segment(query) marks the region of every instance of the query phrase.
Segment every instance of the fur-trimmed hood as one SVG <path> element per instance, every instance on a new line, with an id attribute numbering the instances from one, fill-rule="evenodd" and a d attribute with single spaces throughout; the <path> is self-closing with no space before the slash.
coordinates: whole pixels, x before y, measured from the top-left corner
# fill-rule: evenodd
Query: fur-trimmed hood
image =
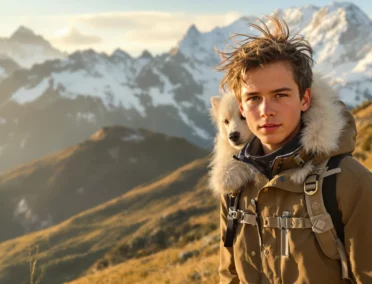
<path id="1" fill-rule="evenodd" d="M 275 175 L 286 169 L 291 169 L 290 179 L 296 184 L 302 184 L 309 173 L 313 171 L 314 166 L 333 156 L 345 153 L 351 153 L 355 150 L 356 130 L 356 126 L 354 118 L 341 101 L 335 91 L 324 81 L 319 74 L 314 74 L 314 82 L 312 86 L 312 97 L 311 104 L 308 110 L 302 114 L 302 124 L 300 142 L 300 147 L 291 153 L 276 157 L 272 168 L 276 167 Z M 219 133 L 217 134 L 215 146 L 212 160 L 210 164 L 211 169 L 210 174 L 209 185 L 213 192 L 217 195 L 236 192 L 243 186 L 249 182 L 257 182 L 257 168 L 243 160 L 245 146 L 238 156 L 240 161 L 231 158 L 233 154 L 238 154 L 236 149 L 226 146 L 228 144 Z M 304 164 L 298 164 L 298 155 L 304 159 Z M 251 139 L 252 142 L 259 139 Z"/>

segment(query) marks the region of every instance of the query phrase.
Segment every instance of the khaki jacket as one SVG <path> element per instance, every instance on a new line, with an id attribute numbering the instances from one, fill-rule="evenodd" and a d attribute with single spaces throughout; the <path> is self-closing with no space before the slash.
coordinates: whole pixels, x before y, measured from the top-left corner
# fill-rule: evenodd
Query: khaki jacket
<path id="1" fill-rule="evenodd" d="M 300 148 L 293 153 L 276 159 L 273 170 L 276 174 L 270 181 L 252 166 L 247 164 L 254 176 L 254 181 L 243 185 L 238 208 L 254 215 L 256 211 L 254 203 L 257 202 L 258 212 L 261 217 L 281 217 L 284 211 L 288 211 L 294 217 L 308 218 L 303 185 L 306 176 L 319 164 L 330 157 L 343 153 L 349 153 L 354 150 L 356 133 L 355 121 L 349 112 L 339 103 L 336 95 L 322 82 L 318 81 L 313 88 L 312 106 L 303 116 L 304 125 Z M 223 247 L 227 223 L 227 196 L 229 189 L 221 192 L 220 228 L 221 237 L 220 254 L 220 283 L 247 283 L 252 284 L 275 283 L 293 284 L 314 283 L 347 283 L 341 276 L 341 268 L 340 261 L 328 258 L 321 249 L 311 228 L 305 229 L 290 229 L 288 232 L 289 256 L 281 256 L 281 229 L 237 223 L 235 238 L 232 248 Z M 346 252 L 349 260 L 352 275 L 357 283 L 372 283 L 372 174 L 352 157 L 346 157 L 340 162 L 341 173 L 337 174 L 336 195 L 344 226 Z M 293 156 L 300 154 L 313 154 L 303 167 L 299 167 Z M 260 233 L 262 237 L 262 245 L 260 246 Z"/>

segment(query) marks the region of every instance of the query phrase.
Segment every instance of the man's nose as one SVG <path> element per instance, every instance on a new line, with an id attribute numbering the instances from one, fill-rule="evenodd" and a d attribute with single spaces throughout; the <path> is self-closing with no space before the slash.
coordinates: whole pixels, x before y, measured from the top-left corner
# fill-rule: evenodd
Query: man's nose
<path id="1" fill-rule="evenodd" d="M 260 106 L 260 111 L 261 117 L 266 117 L 273 116 L 277 113 L 276 112 L 273 107 L 272 104 L 269 99 L 263 99 Z"/>
<path id="2" fill-rule="evenodd" d="M 240 133 L 236 131 L 237 132 L 233 132 L 229 134 L 229 138 L 232 142 L 236 142 L 239 138 L 240 137 Z"/>

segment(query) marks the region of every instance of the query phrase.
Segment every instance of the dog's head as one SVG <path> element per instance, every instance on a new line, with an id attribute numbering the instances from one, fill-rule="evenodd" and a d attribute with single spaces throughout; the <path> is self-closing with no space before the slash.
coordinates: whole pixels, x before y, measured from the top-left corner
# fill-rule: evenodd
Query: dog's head
<path id="1" fill-rule="evenodd" d="M 221 97 L 216 96 L 211 98 L 211 106 L 212 104 L 211 115 L 212 119 L 216 126 L 221 136 L 227 140 L 231 146 L 235 148 L 240 149 L 247 143 L 252 134 L 248 127 L 246 120 L 240 113 L 238 103 L 234 95 L 230 94 L 226 94 Z"/>

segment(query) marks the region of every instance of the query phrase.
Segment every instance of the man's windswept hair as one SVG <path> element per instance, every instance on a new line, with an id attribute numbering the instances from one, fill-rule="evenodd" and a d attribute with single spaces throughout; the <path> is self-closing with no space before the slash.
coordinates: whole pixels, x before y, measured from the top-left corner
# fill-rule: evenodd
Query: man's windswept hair
<path id="1" fill-rule="evenodd" d="M 240 37 L 243 39 L 236 42 L 237 46 L 232 46 L 233 50 L 230 52 L 218 51 L 223 61 L 215 68 L 219 71 L 227 71 L 220 83 L 220 89 L 227 90 L 234 92 L 237 99 L 241 100 L 241 88 L 243 83 L 243 76 L 247 71 L 263 65 L 280 61 L 284 61 L 289 62 L 293 70 L 294 80 L 299 88 L 300 98 L 304 95 L 306 89 L 311 87 L 313 79 L 312 67 L 314 62 L 312 57 L 313 51 L 309 43 L 301 36 L 297 34 L 291 36 L 288 25 L 284 21 L 274 17 L 266 16 L 271 22 L 273 27 L 271 30 L 262 20 L 258 19 L 262 25 L 250 24 L 248 25 L 260 33 L 258 36 L 241 34 L 234 34 L 231 38 Z"/>

